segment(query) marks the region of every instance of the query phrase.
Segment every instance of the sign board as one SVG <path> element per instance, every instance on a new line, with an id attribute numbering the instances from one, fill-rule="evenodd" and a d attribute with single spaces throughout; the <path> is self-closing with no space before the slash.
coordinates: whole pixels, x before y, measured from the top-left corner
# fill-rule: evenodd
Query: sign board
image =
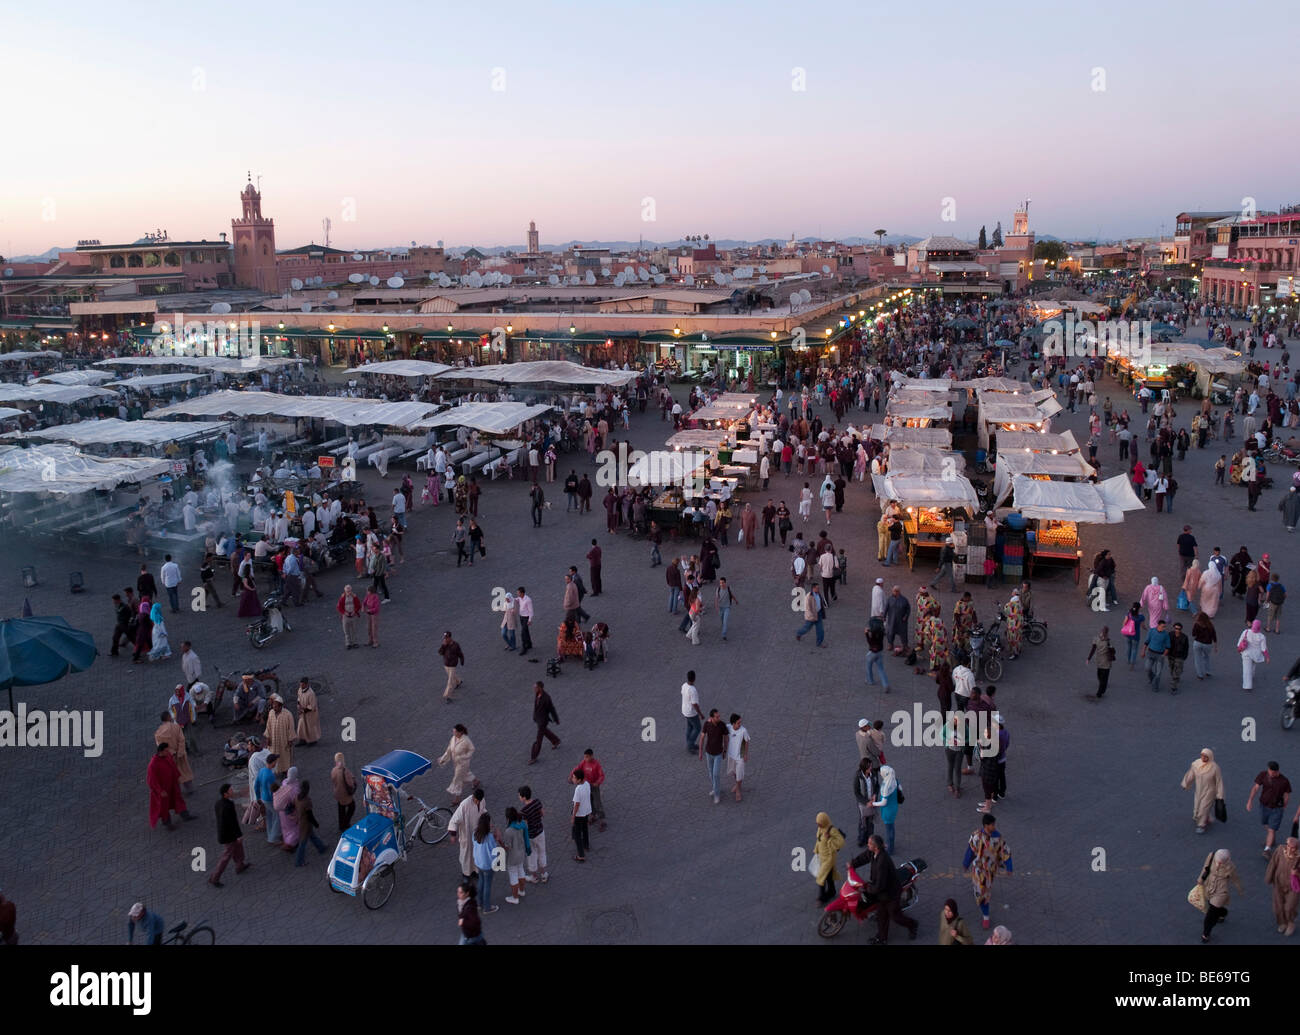
<path id="1" fill-rule="evenodd" d="M 317 464 L 321 469 L 332 468 L 335 466 L 335 460 L 334 456 L 324 455 L 317 458 Z"/>
<path id="2" fill-rule="evenodd" d="M 187 464 L 183 461 L 172 461 L 171 468 L 173 476 L 179 478 L 184 477 L 187 471 Z"/>

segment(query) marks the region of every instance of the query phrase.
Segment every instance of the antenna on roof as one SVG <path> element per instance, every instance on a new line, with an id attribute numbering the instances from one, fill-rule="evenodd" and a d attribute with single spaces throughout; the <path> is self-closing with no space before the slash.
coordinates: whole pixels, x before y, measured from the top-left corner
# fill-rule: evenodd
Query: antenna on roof
<path id="1" fill-rule="evenodd" d="M 327 217 L 322 220 L 322 226 L 325 234 L 324 245 L 328 249 L 330 241 L 330 231 L 332 227 L 332 223 L 331 218 Z"/>

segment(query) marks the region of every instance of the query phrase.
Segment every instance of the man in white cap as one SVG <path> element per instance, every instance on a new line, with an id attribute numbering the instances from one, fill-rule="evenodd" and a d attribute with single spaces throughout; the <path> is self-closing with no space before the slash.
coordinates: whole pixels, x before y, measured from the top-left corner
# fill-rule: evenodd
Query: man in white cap
<path id="1" fill-rule="evenodd" d="M 856 738 L 860 759 L 870 759 L 873 767 L 878 769 L 883 763 L 883 747 L 884 737 L 882 720 L 873 726 L 870 720 L 864 718 L 859 720 Z"/>
<path id="2" fill-rule="evenodd" d="M 869 618 L 879 618 L 883 620 L 886 594 L 883 578 L 876 578 L 872 591 Z"/>

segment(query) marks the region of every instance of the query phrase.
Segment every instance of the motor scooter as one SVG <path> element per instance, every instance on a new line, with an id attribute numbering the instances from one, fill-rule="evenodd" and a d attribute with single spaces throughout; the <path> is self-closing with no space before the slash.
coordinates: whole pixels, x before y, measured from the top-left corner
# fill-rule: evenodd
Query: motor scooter
<path id="1" fill-rule="evenodd" d="M 282 595 L 280 591 L 273 591 L 263 603 L 262 615 L 259 620 L 246 627 L 252 647 L 260 649 L 283 632 L 290 631 L 292 627 L 282 612 Z"/>
<path id="2" fill-rule="evenodd" d="M 868 900 L 865 890 L 865 882 L 857 873 L 853 867 L 849 865 L 846 877 L 837 896 L 827 904 L 818 922 L 818 934 L 825 938 L 835 937 L 843 928 L 851 915 L 861 923 L 874 914 L 879 906 L 878 902 Z M 900 889 L 900 905 L 904 912 L 920 901 L 920 892 L 916 882 L 923 871 L 928 867 L 924 859 L 918 857 L 898 866 L 896 872 Z"/>
<path id="3" fill-rule="evenodd" d="M 1296 660 L 1287 675 L 1284 691 L 1285 700 L 1281 711 L 1280 720 L 1281 725 L 1284 730 L 1291 730 L 1300 714 L 1300 659 Z"/>

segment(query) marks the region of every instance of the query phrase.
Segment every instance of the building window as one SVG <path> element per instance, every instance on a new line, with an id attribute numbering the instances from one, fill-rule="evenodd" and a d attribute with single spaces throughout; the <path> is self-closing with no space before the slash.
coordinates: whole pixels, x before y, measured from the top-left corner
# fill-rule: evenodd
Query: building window
<path id="1" fill-rule="evenodd" d="M 142 257 L 138 254 L 133 253 L 128 257 L 127 264 L 129 268 L 139 268 L 144 265 Z"/>
<path id="2" fill-rule="evenodd" d="M 164 265 L 171 267 L 179 267 L 181 264 L 180 256 L 173 252 L 168 252 L 164 257 Z"/>
<path id="3" fill-rule="evenodd" d="M 113 255 L 110 259 L 110 268 L 125 268 L 126 264 L 124 257 L 121 255 Z"/>

